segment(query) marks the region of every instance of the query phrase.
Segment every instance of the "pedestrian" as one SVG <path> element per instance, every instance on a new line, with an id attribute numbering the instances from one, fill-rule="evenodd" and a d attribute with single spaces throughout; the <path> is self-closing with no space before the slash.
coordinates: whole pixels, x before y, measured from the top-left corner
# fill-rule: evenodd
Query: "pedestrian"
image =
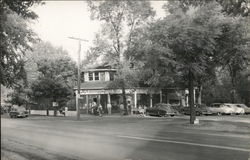
<path id="1" fill-rule="evenodd" d="M 91 111 L 93 115 L 95 114 L 96 102 L 94 101 L 92 102 Z"/>
<path id="2" fill-rule="evenodd" d="M 124 106 L 122 102 L 119 107 L 120 107 L 120 112 L 122 117 L 124 114 Z"/>
<path id="3" fill-rule="evenodd" d="M 107 105 L 108 113 L 110 116 L 111 114 L 112 106 L 109 102 Z"/>
<path id="4" fill-rule="evenodd" d="M 102 106 L 103 105 L 99 104 L 98 109 L 99 116 L 102 116 Z"/>
<path id="5" fill-rule="evenodd" d="M 131 102 L 129 100 L 127 104 L 128 112 L 129 113 L 133 114 L 132 113 L 132 111 Z"/>

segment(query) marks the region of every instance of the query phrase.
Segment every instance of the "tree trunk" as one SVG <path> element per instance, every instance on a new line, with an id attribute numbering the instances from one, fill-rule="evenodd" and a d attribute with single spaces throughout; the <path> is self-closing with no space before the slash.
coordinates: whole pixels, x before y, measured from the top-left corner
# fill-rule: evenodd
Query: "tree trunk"
<path id="1" fill-rule="evenodd" d="M 46 104 L 46 111 L 48 117 L 49 115 L 49 106 L 50 105 Z"/>
<path id="2" fill-rule="evenodd" d="M 237 78 L 233 77 L 232 78 L 232 85 L 231 98 L 231 102 L 234 103 L 236 102 L 236 86 L 235 79 Z"/>
<path id="3" fill-rule="evenodd" d="M 1 83 L 0 86 L 0 104 L 2 102 L 1 95 Z"/>
<path id="4" fill-rule="evenodd" d="M 230 73 L 232 86 L 231 95 L 231 102 L 234 103 L 236 102 L 236 82 L 237 70 L 235 66 L 233 65 L 228 65 Z"/>
<path id="5" fill-rule="evenodd" d="M 189 72 L 189 76 L 188 74 L 189 80 L 189 99 L 190 115 L 190 124 L 194 124 L 195 119 L 196 117 L 194 116 L 196 116 L 195 112 L 194 103 L 194 77 L 192 72 L 190 70 Z"/>

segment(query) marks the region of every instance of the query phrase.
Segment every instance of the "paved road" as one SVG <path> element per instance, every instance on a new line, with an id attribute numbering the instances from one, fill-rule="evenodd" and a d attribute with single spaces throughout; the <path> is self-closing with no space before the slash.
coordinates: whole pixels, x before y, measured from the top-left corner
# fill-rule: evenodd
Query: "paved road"
<path id="1" fill-rule="evenodd" d="M 157 118 L 153 119 L 141 118 L 131 118 L 123 117 L 114 118 L 100 117 L 84 118 L 80 121 L 68 120 L 64 117 L 56 118 L 51 117 L 47 118 L 31 118 L 25 119 L 17 119 L 1 118 L 1 149 L 5 155 L 0 154 L 2 158 L 8 155 L 12 155 L 11 159 L 30 159 L 39 160 L 52 159 L 99 160 L 247 160 L 249 157 L 249 139 L 249 124 L 245 123 L 221 122 L 204 122 L 202 126 L 191 126 L 187 124 L 187 120 L 175 118 Z M 219 126 L 226 126 L 226 130 Z M 217 128 L 213 128 L 214 124 Z"/>

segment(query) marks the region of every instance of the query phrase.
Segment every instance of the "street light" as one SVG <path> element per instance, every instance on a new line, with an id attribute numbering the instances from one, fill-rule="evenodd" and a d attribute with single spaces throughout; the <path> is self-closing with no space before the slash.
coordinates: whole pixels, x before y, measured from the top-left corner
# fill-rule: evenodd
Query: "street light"
<path id="1" fill-rule="evenodd" d="M 81 41 L 83 41 L 87 42 L 89 41 L 84 39 L 72 37 L 67 37 L 70 39 L 77 40 L 79 41 L 78 56 L 78 71 L 77 86 L 77 91 L 78 91 L 76 95 L 76 102 L 77 116 L 77 120 L 80 120 L 80 109 L 79 105 L 80 89 L 80 83 L 81 85 L 80 78 L 80 59 L 81 45 Z"/>

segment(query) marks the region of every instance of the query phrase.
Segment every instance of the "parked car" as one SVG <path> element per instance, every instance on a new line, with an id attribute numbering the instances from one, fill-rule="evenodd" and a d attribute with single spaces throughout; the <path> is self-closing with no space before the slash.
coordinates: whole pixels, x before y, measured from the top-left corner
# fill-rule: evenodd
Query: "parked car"
<path id="1" fill-rule="evenodd" d="M 154 116 L 158 116 L 162 117 L 163 116 L 173 116 L 179 113 L 176 112 L 178 111 L 176 111 L 172 108 L 170 104 L 160 103 L 158 105 L 157 103 L 154 107 L 150 108 L 147 108 L 146 111 L 146 115 Z"/>
<path id="2" fill-rule="evenodd" d="M 208 110 L 213 114 L 221 115 L 224 114 L 232 114 L 234 113 L 234 109 L 231 107 L 227 106 L 222 103 L 214 103 L 212 104 L 208 107 Z"/>
<path id="3" fill-rule="evenodd" d="M 195 105 L 195 112 L 197 116 L 204 115 L 211 115 L 212 113 L 208 108 L 206 105 L 202 104 L 203 105 Z M 184 107 L 182 112 L 186 115 L 190 115 L 190 107 Z"/>
<path id="4" fill-rule="evenodd" d="M 248 107 L 244 104 L 234 104 L 238 107 L 244 109 L 244 113 L 246 114 L 250 114 L 250 107 Z"/>
<path id="5" fill-rule="evenodd" d="M 24 107 L 20 106 L 21 107 L 15 106 L 11 109 L 11 110 L 9 114 L 10 116 L 10 118 L 18 118 L 20 117 L 25 118 L 23 117 L 28 117 L 28 112 Z"/>
<path id="6" fill-rule="evenodd" d="M 224 105 L 230 108 L 232 108 L 234 114 L 244 114 L 245 113 L 244 109 L 239 107 L 235 104 L 227 103 L 224 104 Z"/>

